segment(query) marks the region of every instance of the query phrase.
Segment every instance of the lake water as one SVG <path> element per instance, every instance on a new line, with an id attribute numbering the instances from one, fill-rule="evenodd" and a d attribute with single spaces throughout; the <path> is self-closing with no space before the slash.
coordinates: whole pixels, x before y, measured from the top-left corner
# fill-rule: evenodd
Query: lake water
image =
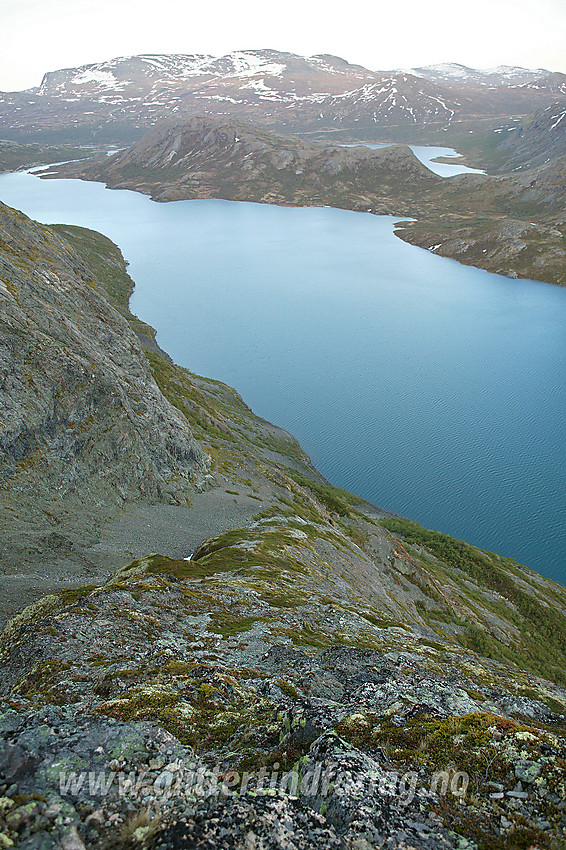
<path id="1" fill-rule="evenodd" d="M 131 308 L 158 328 L 158 341 L 183 366 L 234 385 L 256 412 L 295 434 L 318 467 L 333 483 L 351 490 L 381 506 L 491 550 L 513 557 L 566 584 L 566 451 L 566 290 L 543 283 L 509 279 L 464 266 L 404 243 L 393 235 L 394 218 L 323 208 L 292 208 L 210 200 L 158 204 L 135 192 L 106 190 L 101 184 L 39 179 L 28 174 L 0 175 L 0 199 L 43 222 L 69 222 L 101 230 L 121 246 L 137 285 Z"/>

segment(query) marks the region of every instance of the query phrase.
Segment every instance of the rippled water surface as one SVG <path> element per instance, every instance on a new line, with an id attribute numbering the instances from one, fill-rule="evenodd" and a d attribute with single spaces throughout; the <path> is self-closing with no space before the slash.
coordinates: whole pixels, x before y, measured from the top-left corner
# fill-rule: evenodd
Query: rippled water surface
<path id="1" fill-rule="evenodd" d="M 511 280 L 461 265 L 406 244 L 392 234 L 395 219 L 324 208 L 298 209 L 219 201 L 193 201 L 159 204 L 132 192 L 111 192 L 99 184 L 50 180 L 19 174 L 0 176 L 0 199 L 45 222 L 64 221 L 100 229 L 121 246 L 137 284 L 132 309 L 159 329 L 158 340 L 180 364 L 235 386 L 256 412 L 293 432 L 327 478 L 389 509 L 489 549 L 512 556 L 565 584 L 566 580 L 566 452 L 566 291 L 540 282 Z"/>

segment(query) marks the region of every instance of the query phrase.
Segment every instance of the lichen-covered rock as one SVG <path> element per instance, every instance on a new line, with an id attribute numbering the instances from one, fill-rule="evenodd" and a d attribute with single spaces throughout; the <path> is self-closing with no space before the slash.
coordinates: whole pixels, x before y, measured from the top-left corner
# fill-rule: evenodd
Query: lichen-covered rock
<path id="1" fill-rule="evenodd" d="M 122 570 L 105 586 L 52 597 L 11 622 L 2 639 L 4 709 L 0 714 L 0 796 L 0 826 L 10 839 L 33 839 L 32 831 L 61 839 L 60 829 L 72 822 L 86 846 L 103 847 L 110 834 L 117 847 L 125 832 L 142 846 L 176 847 L 193 840 L 199 846 L 246 847 L 253 840 L 265 847 L 323 847 L 460 848 L 499 834 L 501 818 L 508 820 L 510 833 L 563 837 L 562 808 L 566 780 L 563 717 L 535 697 L 551 690 L 558 708 L 563 689 L 529 675 L 532 696 L 515 697 L 520 671 L 465 651 L 436 646 L 405 629 L 376 626 L 345 611 L 347 572 L 337 586 L 335 575 L 323 586 L 324 572 L 310 573 L 295 536 L 279 539 L 268 567 L 271 582 L 279 559 L 293 567 L 295 597 L 282 608 L 277 598 L 264 599 L 263 573 L 254 559 L 265 543 L 261 528 L 247 530 L 245 555 L 256 575 L 251 587 L 243 561 L 218 563 L 220 540 L 210 541 L 196 561 L 175 561 L 153 555 Z M 333 592 L 338 610 L 322 601 L 323 589 Z M 26 807 L 38 793 L 47 805 Z M 241 534 L 227 538 L 238 548 Z"/>
<path id="2" fill-rule="evenodd" d="M 296 797 L 291 797 L 280 792 L 260 792 L 228 800 L 209 812 L 208 816 L 191 819 L 168 826 L 156 835 L 153 847 L 157 850 L 171 850 L 182 847 L 198 847 L 222 850 L 247 850 L 252 847 L 264 850 L 308 850 L 316 847 L 331 850 L 345 850 L 346 846 L 326 819 L 318 814 Z"/>

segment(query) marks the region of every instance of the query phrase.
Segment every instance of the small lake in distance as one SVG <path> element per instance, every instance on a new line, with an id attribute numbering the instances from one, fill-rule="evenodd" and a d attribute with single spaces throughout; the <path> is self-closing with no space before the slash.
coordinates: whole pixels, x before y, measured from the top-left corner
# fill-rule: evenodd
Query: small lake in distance
<path id="1" fill-rule="evenodd" d="M 121 246 L 137 285 L 131 309 L 158 329 L 158 341 L 180 364 L 233 385 L 256 412 L 293 432 L 325 477 L 385 508 L 503 555 L 510 555 L 546 575 L 566 584 L 566 452 L 566 290 L 543 283 L 508 279 L 458 264 L 402 242 L 393 235 L 394 218 L 323 208 L 291 208 L 213 200 L 159 204 L 131 191 L 109 191 L 100 184 L 66 180 L 43 180 L 24 173 L 0 175 L 0 200 L 43 222 L 69 222 L 100 230 Z"/>
<path id="2" fill-rule="evenodd" d="M 418 159 L 430 170 L 442 177 L 447 177 L 454 176 L 458 174 L 468 173 L 485 174 L 485 171 L 468 167 L 457 162 L 462 156 L 453 149 L 448 147 L 426 146 L 408 145 Z M 377 149 L 389 147 L 393 143 L 370 144 L 372 143 L 359 143 L 359 145 L 372 149 Z M 433 161 L 439 157 L 450 158 L 455 160 L 454 164 L 450 163 L 441 163 Z M 349 144 L 342 147 L 356 147 L 356 145 Z"/>

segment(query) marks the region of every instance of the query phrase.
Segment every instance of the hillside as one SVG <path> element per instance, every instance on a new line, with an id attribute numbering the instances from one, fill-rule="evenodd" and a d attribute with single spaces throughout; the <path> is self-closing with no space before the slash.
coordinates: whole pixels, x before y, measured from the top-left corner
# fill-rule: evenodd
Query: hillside
<path id="1" fill-rule="evenodd" d="M 33 166 L 90 157 L 97 151 L 93 146 L 79 148 L 67 145 L 57 146 L 51 146 L 30 143 L 24 144 L 0 139 L 0 173 L 13 171 Z"/>
<path id="2" fill-rule="evenodd" d="M 242 50 L 219 57 L 204 55 L 146 55 L 121 57 L 104 62 L 46 73 L 39 87 L 23 92 L 0 93 L 0 136 L 14 140 L 50 143 L 70 142 L 123 144 L 133 142 L 159 121 L 203 115 L 229 117 L 287 133 L 335 137 L 337 141 L 384 140 L 413 142 L 430 138 L 446 140 L 454 135 L 500 126 L 501 121 L 530 113 L 566 94 L 566 75 L 541 70 L 501 69 L 485 72 L 453 66 L 405 71 L 373 71 L 328 54 L 308 57 L 274 50 Z"/>
<path id="3" fill-rule="evenodd" d="M 3 609 L 14 610 L 14 599 L 29 599 L 45 590 L 45 557 L 62 579 L 70 569 L 73 581 L 95 567 L 85 556 L 85 548 L 99 537 L 99 525 L 129 501 L 185 503 L 188 491 L 207 474 L 208 458 L 196 443 L 185 418 L 158 390 L 139 342 L 125 319 L 108 303 L 105 286 L 55 232 L 0 204 L 0 299 L 2 303 L 0 349 L 3 380 L 0 398 L 0 485 L 4 498 L 0 503 L 1 553 L 4 577 Z M 110 258 L 105 279 L 109 286 L 115 274 L 116 258 Z"/>
<path id="4" fill-rule="evenodd" d="M 10 620 L 1 638 L 0 777 L 0 834 L 5 847 L 122 848 L 243 847 L 399 848 L 560 847 L 565 837 L 563 811 L 566 753 L 566 590 L 518 564 L 388 514 L 323 481 L 291 436 L 255 416 L 231 388 L 178 367 L 155 344 L 153 330 L 128 313 L 132 284 L 119 250 L 98 233 L 69 226 L 45 227 L 2 205 L 0 209 L 5 355 L 3 403 L 2 545 L 35 533 L 44 584 L 53 592 Z M 97 537 L 108 550 L 112 532 L 118 564 L 104 583 L 83 559 Z M 61 540 L 72 540 L 66 557 L 91 575 L 87 585 L 59 591 Z M 175 556 L 138 554 L 133 562 L 116 535 L 117 526 L 141 547 L 153 541 L 169 549 L 186 547 Z M 106 526 L 91 525 L 104 500 Z M 201 536 L 190 548 L 186 528 Z M 260 788 L 267 775 L 273 790 Z M 34 554 L 21 550 L 21 564 Z M 248 791 L 239 784 L 246 770 Z"/>
<path id="5" fill-rule="evenodd" d="M 549 163 L 566 157 L 566 99 L 561 99 L 539 110 L 519 123 L 515 123 L 498 129 L 502 140 L 497 146 L 496 151 L 499 158 L 498 171 L 515 171 L 543 166 Z"/>
<path id="6" fill-rule="evenodd" d="M 492 176 L 489 180 L 480 182 L 470 178 L 453 178 L 442 186 L 447 197 L 445 208 L 429 212 L 418 221 L 405 226 L 397 232 L 401 238 L 445 256 L 493 271 L 566 285 L 566 220 L 564 214 L 564 200 L 566 196 L 566 102 L 561 100 L 539 110 L 520 121 L 509 122 L 486 136 L 476 138 L 463 147 L 472 162 L 484 165 Z"/>
<path id="7" fill-rule="evenodd" d="M 249 200 L 296 205 L 328 204 L 348 208 L 369 208 L 375 205 L 382 211 L 406 211 L 417 193 L 441 181 L 423 166 L 407 147 L 396 147 L 374 150 L 363 147 L 352 148 L 308 142 L 295 138 L 267 132 L 250 125 L 228 119 L 201 117 L 184 122 L 159 124 L 129 148 L 112 156 L 98 159 L 93 165 L 77 163 L 61 168 L 60 175 L 102 180 L 113 188 L 130 188 L 149 194 L 159 201 L 216 197 L 233 200 Z"/>
<path id="8" fill-rule="evenodd" d="M 112 156 L 58 167 L 56 177 L 77 177 L 105 182 L 109 187 L 133 189 L 150 195 L 155 200 L 164 201 L 199 198 L 219 198 L 291 205 L 328 205 L 348 209 L 402 216 L 419 220 L 401 225 L 396 234 L 414 244 L 468 264 L 513 277 L 533 278 L 563 285 L 566 281 L 566 226 L 563 201 L 566 187 L 566 159 L 557 159 L 543 166 L 495 176 L 463 175 L 442 179 L 423 166 L 406 146 L 395 146 L 374 150 L 363 146 L 345 147 L 318 143 L 272 133 L 231 119 L 204 117 L 158 125 L 127 149 Z"/>

